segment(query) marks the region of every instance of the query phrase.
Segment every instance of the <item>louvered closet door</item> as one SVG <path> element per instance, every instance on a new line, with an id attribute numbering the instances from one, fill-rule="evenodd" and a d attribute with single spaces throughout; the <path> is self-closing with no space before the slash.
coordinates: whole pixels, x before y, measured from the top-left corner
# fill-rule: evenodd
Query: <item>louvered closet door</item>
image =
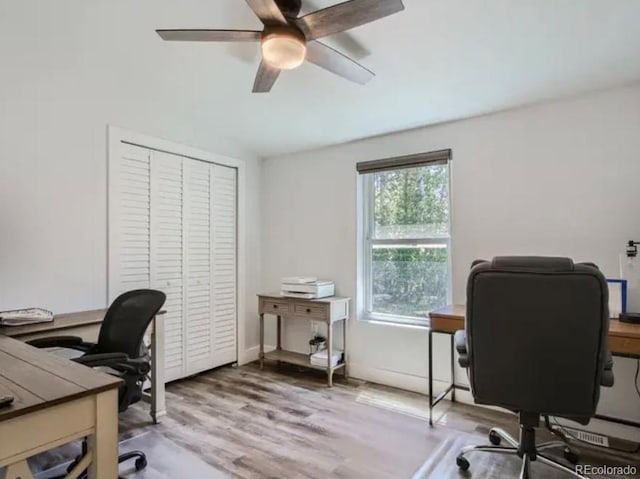
<path id="1" fill-rule="evenodd" d="M 151 286 L 166 293 L 167 299 L 164 307 L 166 311 L 165 320 L 165 370 L 166 380 L 170 381 L 184 376 L 185 360 L 185 346 L 183 286 L 184 263 L 183 246 L 183 182 L 182 157 L 152 150 L 151 158 Z"/>
<path id="2" fill-rule="evenodd" d="M 214 332 L 213 313 L 212 266 L 212 199 L 211 164 L 184 158 L 185 214 L 187 271 L 186 272 L 186 371 L 187 375 L 213 368 Z"/>
<path id="3" fill-rule="evenodd" d="M 237 361 L 237 346 L 236 342 L 237 326 L 236 247 L 236 169 L 217 165 L 212 165 L 213 211 L 213 281 L 214 291 L 213 295 L 214 329 L 214 364 L 217 366 Z"/>
<path id="4" fill-rule="evenodd" d="M 113 301 L 121 293 L 131 290 L 149 287 L 150 283 L 150 150 L 124 143 L 119 143 L 117 155 L 109 164 L 109 302 Z"/>
<path id="5" fill-rule="evenodd" d="M 110 155 L 109 170 L 109 295 L 111 300 L 121 293 L 129 290 L 149 287 L 166 292 L 165 314 L 165 374 L 167 382 L 202 371 L 237 361 L 236 212 L 236 169 L 217 165 L 127 144 L 119 143 L 117 155 Z"/>

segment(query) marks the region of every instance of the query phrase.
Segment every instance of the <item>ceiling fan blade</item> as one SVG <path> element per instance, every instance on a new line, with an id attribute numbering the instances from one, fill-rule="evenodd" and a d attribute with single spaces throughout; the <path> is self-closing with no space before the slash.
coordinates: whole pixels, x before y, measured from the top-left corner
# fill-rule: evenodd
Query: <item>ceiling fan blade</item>
<path id="1" fill-rule="evenodd" d="M 348 32 L 342 32 L 331 36 L 331 42 L 335 47 L 355 60 L 361 60 L 371 55 L 371 51 L 366 48 L 362 42 L 361 42 Z"/>
<path id="2" fill-rule="evenodd" d="M 254 83 L 253 89 L 253 93 L 266 93 L 270 91 L 277 79 L 281 71 L 280 69 L 269 66 L 263 59 L 260 64 Z"/>
<path id="3" fill-rule="evenodd" d="M 341 53 L 322 43 L 314 40 L 307 43 L 307 53 L 306 60 L 331 72 L 344 78 L 359 84 L 365 84 L 373 78 L 375 74 L 361 65 Z"/>
<path id="4" fill-rule="evenodd" d="M 196 29 L 168 30 L 155 30 L 163 40 L 170 41 L 190 41 L 213 42 L 244 42 L 259 41 L 261 37 L 261 31 L 235 30 L 208 30 Z"/>
<path id="5" fill-rule="evenodd" d="M 282 12 L 274 0 L 246 0 L 248 5 L 265 25 L 285 25 L 288 23 Z"/>
<path id="6" fill-rule="evenodd" d="M 362 59 L 370 55 L 371 53 L 364 45 L 364 44 L 348 32 L 342 32 L 332 36 L 331 42 L 335 47 L 344 52 L 352 58 L 356 60 Z M 304 4 L 305 8 L 305 14 L 314 12 L 321 9 L 317 5 L 317 0 L 305 0 Z"/>
<path id="7" fill-rule="evenodd" d="M 295 24 L 300 28 L 308 39 L 315 39 L 341 32 L 366 24 L 404 10 L 403 0 L 351 0 L 311 13 L 295 20 Z"/>

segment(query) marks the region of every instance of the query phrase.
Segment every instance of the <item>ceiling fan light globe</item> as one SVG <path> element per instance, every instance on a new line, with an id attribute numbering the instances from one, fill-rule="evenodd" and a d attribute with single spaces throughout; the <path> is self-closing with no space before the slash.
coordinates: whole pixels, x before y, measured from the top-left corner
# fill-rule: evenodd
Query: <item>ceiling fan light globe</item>
<path id="1" fill-rule="evenodd" d="M 295 35 L 284 33 L 273 33 L 263 37 L 261 44 L 262 56 L 265 62 L 273 67 L 284 70 L 289 70 L 297 68 L 304 62 L 306 55 L 306 44 L 304 40 Z"/>

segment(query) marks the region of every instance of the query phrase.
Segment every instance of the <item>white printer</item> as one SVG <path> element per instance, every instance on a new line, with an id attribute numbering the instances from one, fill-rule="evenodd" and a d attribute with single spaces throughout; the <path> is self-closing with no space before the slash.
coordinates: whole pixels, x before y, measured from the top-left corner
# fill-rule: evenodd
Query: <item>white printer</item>
<path id="1" fill-rule="evenodd" d="M 333 296 L 335 293 L 335 284 L 331 281 L 318 280 L 316 277 L 286 277 L 281 279 L 281 295 L 289 297 L 294 297 L 308 299 L 315 299 Z"/>

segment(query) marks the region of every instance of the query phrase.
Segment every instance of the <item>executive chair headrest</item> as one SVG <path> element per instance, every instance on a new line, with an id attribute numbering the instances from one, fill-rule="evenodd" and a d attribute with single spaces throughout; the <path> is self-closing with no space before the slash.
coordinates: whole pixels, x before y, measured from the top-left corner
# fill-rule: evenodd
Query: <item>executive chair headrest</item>
<path id="1" fill-rule="evenodd" d="M 493 258 L 491 262 L 483 260 L 477 260 L 472 263 L 472 269 L 479 265 L 483 265 L 481 269 L 490 269 L 494 271 L 520 271 L 543 272 L 570 272 L 575 270 L 575 266 L 571 258 L 557 257 L 523 256 L 498 256 Z M 596 267 L 591 262 L 589 266 Z"/>

